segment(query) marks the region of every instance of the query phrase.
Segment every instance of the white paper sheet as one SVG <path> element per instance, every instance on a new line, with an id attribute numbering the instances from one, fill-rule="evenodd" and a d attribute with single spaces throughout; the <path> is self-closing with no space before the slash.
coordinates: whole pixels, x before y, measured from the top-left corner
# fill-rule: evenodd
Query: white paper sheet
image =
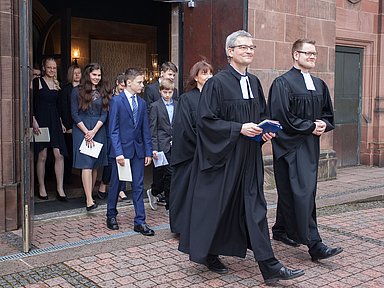
<path id="1" fill-rule="evenodd" d="M 80 149 L 79 147 L 80 153 L 90 156 L 94 158 L 98 158 L 99 155 L 104 144 L 94 141 L 93 140 L 94 146 L 90 147 L 89 148 L 86 144 L 85 138 L 81 144 Z"/>
<path id="2" fill-rule="evenodd" d="M 117 163 L 118 170 L 118 176 L 120 181 L 132 181 L 132 175 L 131 171 L 130 160 L 128 159 L 124 159 L 126 165 L 122 166 Z M 117 160 L 115 161 L 117 162 Z"/>
<path id="3" fill-rule="evenodd" d="M 158 159 L 157 160 L 153 158 L 154 166 L 157 167 L 164 166 L 169 164 L 167 159 L 163 151 L 159 151 L 157 154 Z"/>

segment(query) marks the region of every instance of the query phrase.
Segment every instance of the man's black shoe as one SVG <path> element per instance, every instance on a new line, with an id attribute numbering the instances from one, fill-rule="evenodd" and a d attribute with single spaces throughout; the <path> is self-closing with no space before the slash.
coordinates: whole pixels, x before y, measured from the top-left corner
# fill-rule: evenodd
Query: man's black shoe
<path id="1" fill-rule="evenodd" d="M 265 283 L 267 284 L 271 284 L 276 282 L 280 280 L 287 280 L 296 278 L 301 276 L 305 274 L 304 270 L 298 269 L 290 269 L 284 266 L 280 268 L 280 270 L 273 274 L 268 276 L 265 276 L 263 275 Z"/>
<path id="2" fill-rule="evenodd" d="M 134 231 L 140 233 L 145 236 L 154 236 L 155 232 L 146 225 L 148 224 L 141 224 L 139 225 L 134 225 Z"/>
<path id="3" fill-rule="evenodd" d="M 113 218 L 107 218 L 107 227 L 112 230 L 119 230 L 119 227 L 117 221 L 115 217 L 111 217 Z"/>
<path id="4" fill-rule="evenodd" d="M 214 255 L 208 255 L 206 262 L 206 265 L 209 270 L 216 273 L 222 274 L 226 274 L 228 273 L 228 269 L 221 261 L 218 256 Z"/>
<path id="5" fill-rule="evenodd" d="M 318 261 L 316 260 L 326 259 L 334 256 L 341 253 L 343 250 L 344 249 L 340 247 L 332 248 L 325 245 L 324 246 L 317 250 L 313 251 L 310 250 L 309 253 L 312 259 L 312 261 Z"/>
<path id="6" fill-rule="evenodd" d="M 277 232 L 275 235 L 274 233 L 272 238 L 277 241 L 280 241 L 287 245 L 294 247 L 296 247 L 300 246 L 300 244 L 293 240 L 288 237 L 286 233 L 281 233 L 277 234 Z"/>

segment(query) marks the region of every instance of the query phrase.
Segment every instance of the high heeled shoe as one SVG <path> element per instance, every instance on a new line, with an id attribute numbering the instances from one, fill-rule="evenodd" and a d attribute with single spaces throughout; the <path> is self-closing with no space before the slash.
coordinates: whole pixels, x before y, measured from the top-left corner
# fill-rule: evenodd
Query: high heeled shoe
<path id="1" fill-rule="evenodd" d="M 38 198 L 42 200 L 48 200 L 48 195 L 44 196 L 42 196 L 39 194 L 38 193 Z"/>
<path id="2" fill-rule="evenodd" d="M 124 191 L 120 191 L 119 194 L 118 199 L 121 201 L 127 201 L 128 199 L 128 198 L 125 193 Z"/>
<path id="3" fill-rule="evenodd" d="M 90 206 L 88 206 L 86 207 L 86 211 L 90 211 L 97 208 L 98 206 L 96 202 L 94 202 L 94 204 Z"/>
<path id="4" fill-rule="evenodd" d="M 97 193 L 98 198 L 102 200 L 106 199 L 108 194 L 106 193 L 108 192 L 103 192 L 99 190 Z"/>
<path id="5" fill-rule="evenodd" d="M 60 201 L 67 201 L 67 196 L 65 195 L 66 196 L 62 196 L 58 193 L 60 192 L 56 192 L 56 198 Z"/>

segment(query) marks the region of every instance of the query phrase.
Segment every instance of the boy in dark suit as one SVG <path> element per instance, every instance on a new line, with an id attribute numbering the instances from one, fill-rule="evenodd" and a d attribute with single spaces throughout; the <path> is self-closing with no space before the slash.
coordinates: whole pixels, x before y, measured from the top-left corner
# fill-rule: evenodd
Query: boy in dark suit
<path id="1" fill-rule="evenodd" d="M 178 70 L 175 64 L 169 61 L 162 63 L 160 70 L 160 75 L 159 79 L 150 84 L 145 87 L 144 94 L 144 100 L 146 101 L 148 109 L 148 114 L 151 104 L 160 99 L 161 99 L 160 88 L 160 83 L 164 80 L 168 79 L 174 82 L 175 78 L 177 74 Z M 166 205 L 166 201 L 163 193 L 159 193 L 157 197 L 156 202 L 160 205 Z M 178 99 L 178 92 L 175 87 L 173 90 L 173 100 Z M 157 175 L 157 170 L 153 168 L 153 178 L 159 178 L 163 175 Z M 151 208 L 155 210 L 152 205 L 151 198 L 149 198 Z M 148 192 L 147 190 L 147 195 L 151 195 L 150 188 Z"/>
<path id="2" fill-rule="evenodd" d="M 150 125 L 153 153 L 153 157 L 156 161 L 158 158 L 158 152 L 163 151 L 169 163 L 170 162 L 171 156 L 172 139 L 173 117 L 175 114 L 177 107 L 177 101 L 172 99 L 174 92 L 174 85 L 173 81 L 167 79 L 163 79 L 160 84 L 159 91 L 161 95 L 160 99 L 152 103 L 150 107 Z M 172 171 L 170 163 L 169 165 L 154 167 L 153 182 L 151 189 L 147 190 L 147 194 L 150 206 L 153 210 L 157 210 L 156 196 L 157 196 L 164 191 L 166 204 L 165 206 L 166 210 L 169 210 L 169 198 L 171 178 Z"/>
<path id="3" fill-rule="evenodd" d="M 146 217 L 143 200 L 144 174 L 144 166 L 148 166 L 151 162 L 152 151 L 151 148 L 151 139 L 147 114 L 146 102 L 137 95 L 142 92 L 144 79 L 142 71 L 134 68 L 130 68 L 125 72 L 126 78 L 126 88 L 119 95 L 112 98 L 109 103 L 109 131 L 111 142 L 111 151 L 110 157 L 116 159 L 116 163 L 112 164 L 111 187 L 108 195 L 107 214 L 107 228 L 118 231 L 119 227 L 116 218 L 118 212 L 116 208 L 118 197 L 118 190 L 119 182 L 117 165 L 124 166 L 124 159 L 130 159 L 130 163 L 132 174 L 132 188 L 133 202 L 135 210 L 134 227 L 134 231 L 138 232 L 146 236 L 154 236 L 154 231 L 148 227 L 145 221 Z"/>

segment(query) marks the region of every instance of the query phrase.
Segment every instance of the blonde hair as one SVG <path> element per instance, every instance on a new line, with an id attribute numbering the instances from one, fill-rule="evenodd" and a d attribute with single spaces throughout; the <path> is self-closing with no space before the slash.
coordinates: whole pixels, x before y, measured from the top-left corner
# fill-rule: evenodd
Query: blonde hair
<path id="1" fill-rule="evenodd" d="M 43 73 L 45 76 L 45 68 L 46 64 L 48 61 L 52 61 L 55 62 L 56 66 L 56 72 L 54 76 L 53 77 L 53 81 L 55 88 L 55 89 L 59 90 L 61 89 L 59 81 L 57 79 L 57 64 L 55 59 L 51 57 L 47 57 L 49 58 L 45 58 L 42 62 L 42 68 L 44 73 Z"/>
<path id="2" fill-rule="evenodd" d="M 172 81 L 168 79 L 163 79 L 160 83 L 159 91 L 164 90 L 173 90 L 175 86 L 173 81 Z"/>
<path id="3" fill-rule="evenodd" d="M 74 70 L 79 69 L 81 73 L 81 69 L 79 65 L 75 64 L 74 64 L 72 65 L 68 68 L 67 75 L 67 81 L 68 83 L 72 83 L 75 81 L 73 80 L 74 74 Z"/>

